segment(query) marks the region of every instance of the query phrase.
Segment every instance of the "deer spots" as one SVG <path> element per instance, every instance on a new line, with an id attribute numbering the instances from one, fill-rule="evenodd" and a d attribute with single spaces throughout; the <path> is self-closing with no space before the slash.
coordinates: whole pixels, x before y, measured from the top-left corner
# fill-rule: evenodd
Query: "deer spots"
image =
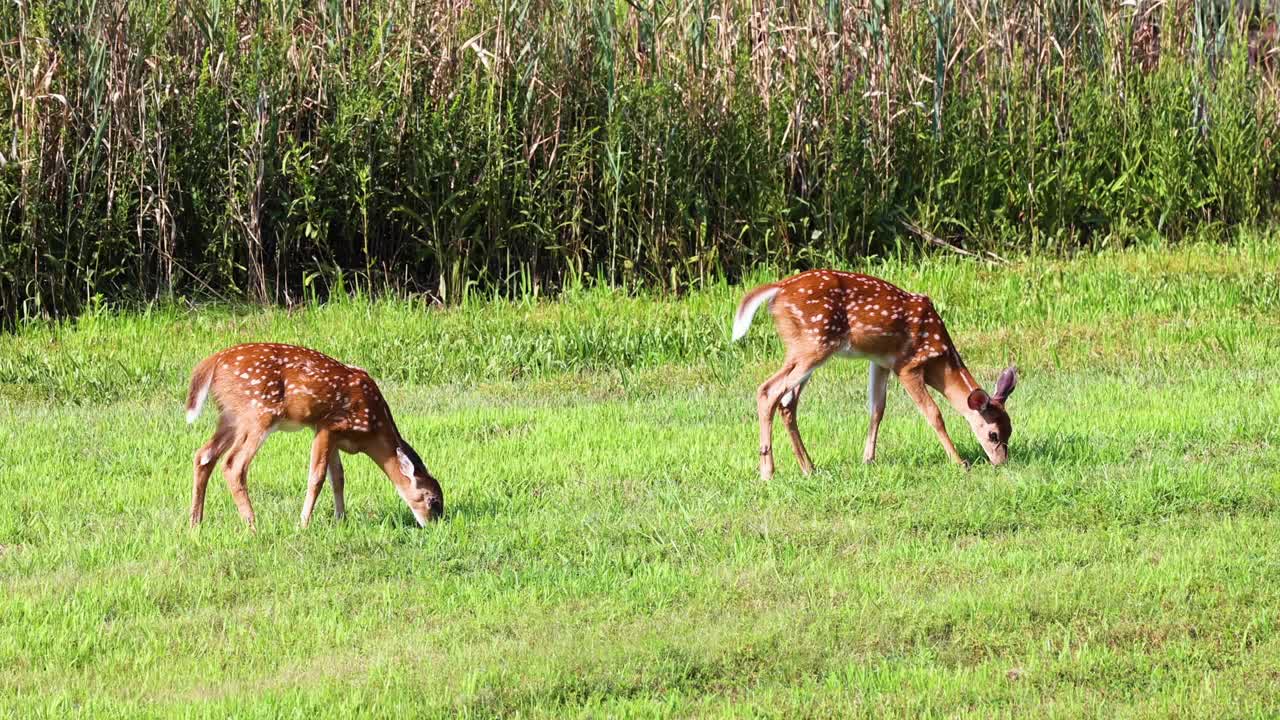
<path id="1" fill-rule="evenodd" d="M 939 356 L 943 354 L 943 351 L 936 347 L 932 346 L 926 346 L 921 348 L 920 352 L 917 353 L 917 357 L 922 360 L 928 360 Z"/>

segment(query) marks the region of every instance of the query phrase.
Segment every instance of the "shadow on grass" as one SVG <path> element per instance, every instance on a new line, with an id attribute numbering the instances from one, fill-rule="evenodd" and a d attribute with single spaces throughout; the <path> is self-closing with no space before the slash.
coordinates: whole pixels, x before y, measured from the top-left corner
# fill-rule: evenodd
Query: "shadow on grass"
<path id="1" fill-rule="evenodd" d="M 427 524 L 426 529 L 450 523 L 459 519 L 474 521 L 482 519 L 503 517 L 513 513 L 511 502 L 503 502 L 491 497 L 476 499 L 463 499 L 451 501 L 446 494 L 444 513 L 441 517 Z M 384 523 L 394 528 L 419 529 L 415 516 L 406 504 L 400 503 L 393 508 L 389 508 L 373 518 L 373 522 Z"/>
<path id="2" fill-rule="evenodd" d="M 1094 444 L 1087 435 L 1076 433 L 1032 437 L 1021 443 L 1015 438 L 1010 446 L 1010 461 L 1020 463 L 1077 463 L 1085 461 L 1093 462 L 1099 459 Z"/>
<path id="3" fill-rule="evenodd" d="M 1096 462 L 1102 459 L 1089 436 L 1077 433 L 1030 437 L 1023 439 L 1013 438 L 1010 446 L 1008 467 L 1021 467 L 1032 464 L 1074 464 L 1082 462 Z M 882 449 L 878 452 L 875 462 L 869 465 L 862 464 L 860 444 L 857 453 L 844 458 L 838 455 L 826 458 L 825 466 L 818 464 L 819 470 L 826 469 L 852 474 L 858 474 L 877 469 L 886 469 L 902 471 L 937 470 L 954 466 L 939 447 L 923 450 L 910 448 Z M 985 453 L 972 442 L 964 442 L 953 435 L 961 455 L 973 468 L 992 466 Z"/>

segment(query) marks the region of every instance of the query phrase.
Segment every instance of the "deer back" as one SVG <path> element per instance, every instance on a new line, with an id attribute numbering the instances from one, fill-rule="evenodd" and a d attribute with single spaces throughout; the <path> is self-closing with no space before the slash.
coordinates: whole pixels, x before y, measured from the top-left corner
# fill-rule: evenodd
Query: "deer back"
<path id="1" fill-rule="evenodd" d="M 317 351 L 297 346 L 269 343 L 238 345 L 218 353 L 212 375 L 211 391 L 224 413 L 234 418 L 256 418 L 287 430 L 300 426 L 319 427 L 338 432 L 383 432 L 394 427 L 387 405 L 374 381 L 364 370 L 340 362 Z"/>
<path id="2" fill-rule="evenodd" d="M 796 275 L 779 282 L 770 307 L 776 326 L 789 351 L 827 355 L 838 353 L 867 358 L 885 367 L 896 370 L 943 356 L 952 350 L 952 343 L 941 318 L 928 297 L 905 291 L 881 279 L 866 275 L 827 270 L 815 270 Z"/>

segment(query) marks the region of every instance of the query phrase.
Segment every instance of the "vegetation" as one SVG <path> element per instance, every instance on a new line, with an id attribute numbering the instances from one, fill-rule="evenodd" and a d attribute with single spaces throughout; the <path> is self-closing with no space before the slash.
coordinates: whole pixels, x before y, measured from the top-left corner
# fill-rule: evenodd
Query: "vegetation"
<path id="1" fill-rule="evenodd" d="M 600 280 L 629 287 L 685 288 L 738 276 L 758 265 L 805 266 L 938 242 L 1004 255 L 1089 248 L 1153 238 L 1224 237 L 1232 226 L 1272 220 L 1280 190 L 1280 110 L 1276 82 L 1274 2 L 1211 0 L 945 0 L 841 3 L 482 0 L 475 2 L 170 2 L 158 0 L 29 0 L 0 4 L 0 230 L 0 322 L 77 312 L 96 303 L 173 296 L 294 302 L 327 293 L 340 275 L 457 302 L 473 287 L 515 296 Z"/>
<path id="2" fill-rule="evenodd" d="M 809 386 L 802 419 L 819 472 L 803 478 L 781 444 L 776 481 L 758 482 L 753 387 L 778 364 L 779 342 L 762 323 L 740 344 L 729 344 L 729 316 L 743 288 L 715 285 L 681 299 L 652 300 L 596 289 L 570 292 L 561 302 L 489 300 L 443 311 L 405 300 L 348 297 L 298 311 L 160 308 L 126 315 L 95 310 L 72 322 L 24 324 L 0 346 L 0 655 L 0 716 L 161 715 L 272 717 L 312 714 L 522 716 L 1168 716 L 1273 717 L 1280 708 L 1280 630 L 1274 612 L 1280 605 L 1280 398 L 1273 372 L 1280 364 L 1280 241 L 1238 236 L 1231 244 L 1104 252 L 1069 261 L 1032 259 L 1001 267 L 947 259 L 865 266 L 897 283 L 932 294 L 975 373 L 988 382 L 1011 359 L 1024 371 L 1010 406 L 1015 426 L 1010 465 L 957 470 L 894 383 L 876 466 L 859 463 L 865 420 L 865 364 L 833 361 Z M 181 412 L 188 371 L 199 357 L 233 342 L 260 339 L 304 342 L 370 369 L 384 387 L 400 424 L 445 486 L 448 516 L 423 531 L 368 461 L 347 462 L 348 520 L 332 521 L 327 491 L 311 529 L 297 529 L 309 437 L 281 432 L 268 441 L 250 475 L 260 531 L 245 532 L 223 488 L 211 486 L 204 528 L 186 531 L 191 455 L 212 429 L 210 413 L 188 427 Z M 963 455 L 982 454 L 956 417 L 947 415 Z"/>

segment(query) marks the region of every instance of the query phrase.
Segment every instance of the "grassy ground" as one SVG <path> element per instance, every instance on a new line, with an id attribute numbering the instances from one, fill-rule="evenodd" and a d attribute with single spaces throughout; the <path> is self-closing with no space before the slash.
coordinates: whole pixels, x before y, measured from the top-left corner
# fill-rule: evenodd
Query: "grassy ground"
<path id="1" fill-rule="evenodd" d="M 935 298 L 970 365 L 987 384 L 1008 360 L 1024 371 L 1010 406 L 1015 429 L 1009 466 L 956 470 L 896 384 L 892 385 L 877 465 L 859 463 L 865 423 L 865 364 L 833 362 L 810 384 L 801 421 L 819 472 L 802 478 L 778 427 L 779 477 L 758 482 L 753 387 L 776 366 L 780 348 L 764 322 L 740 345 L 728 344 L 729 316 L 742 288 L 718 288 L 676 302 L 583 291 L 559 303 L 483 304 L 442 312 L 403 302 L 350 301 L 296 312 L 167 309 L 121 316 L 97 312 L 68 327 L 28 326 L 0 343 L 0 715 L 139 714 L 258 717 L 346 712 L 468 715 L 802 715 L 1263 716 L 1280 712 L 1280 385 L 1280 242 L 1253 240 L 1229 249 L 1194 246 L 993 268 L 948 261 L 873 264 L 874 272 Z M 420 531 L 385 479 L 364 459 L 348 461 L 348 520 L 333 522 L 327 490 L 312 528 L 297 529 L 309 437 L 303 433 L 273 435 L 249 479 L 261 530 L 247 534 L 216 477 L 200 532 L 185 529 L 191 454 L 212 431 L 212 412 L 187 427 L 180 412 L 190 366 L 213 349 L 249 339 L 305 342 L 369 369 L 381 381 L 402 427 L 446 488 L 446 520 Z M 981 454 L 960 420 L 947 415 L 963 455 Z"/>

